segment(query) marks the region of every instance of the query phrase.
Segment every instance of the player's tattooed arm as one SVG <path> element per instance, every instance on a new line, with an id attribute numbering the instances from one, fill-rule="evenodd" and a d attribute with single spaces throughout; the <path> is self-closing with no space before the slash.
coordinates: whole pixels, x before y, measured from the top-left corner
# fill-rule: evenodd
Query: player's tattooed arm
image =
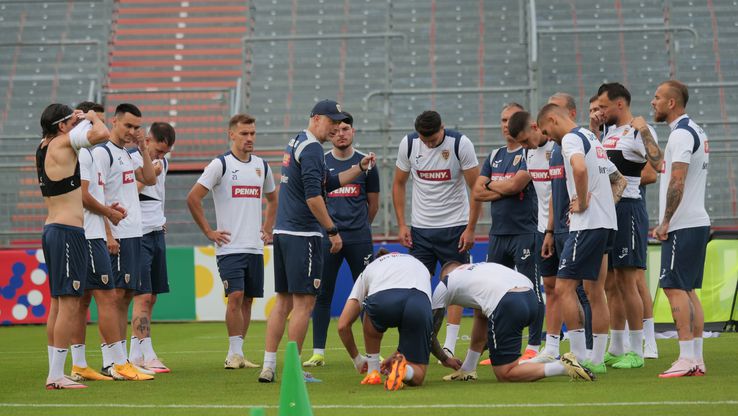
<path id="1" fill-rule="evenodd" d="M 620 172 L 617 170 L 609 175 L 613 197 L 614 202 L 617 204 L 621 198 L 624 191 L 627 185 L 627 181 Z"/>
<path id="2" fill-rule="evenodd" d="M 649 163 L 656 171 L 660 171 L 663 158 L 663 152 L 658 145 L 649 128 L 644 118 L 639 116 L 635 118 L 631 122 L 631 126 L 636 129 L 641 135 L 646 151 L 646 157 Z"/>
<path id="3" fill-rule="evenodd" d="M 667 191 L 665 212 L 663 221 L 669 222 L 680 204 L 683 197 L 686 176 L 689 165 L 686 163 L 676 162 L 672 164 L 672 172 Z"/>
<path id="4" fill-rule="evenodd" d="M 441 308 L 433 310 L 433 333 L 431 339 L 431 351 L 434 357 L 435 357 L 442 362 L 446 362 L 449 358 L 443 349 L 438 340 L 438 335 L 444 319 L 445 313 L 445 308 Z"/>
<path id="5" fill-rule="evenodd" d="M 667 189 L 666 200 L 666 205 L 662 221 L 653 231 L 653 236 L 662 241 L 666 240 L 668 236 L 669 225 L 672 218 L 679 206 L 683 197 L 685 182 L 688 170 L 689 164 L 682 162 L 674 162 L 671 166 L 671 175 Z"/>

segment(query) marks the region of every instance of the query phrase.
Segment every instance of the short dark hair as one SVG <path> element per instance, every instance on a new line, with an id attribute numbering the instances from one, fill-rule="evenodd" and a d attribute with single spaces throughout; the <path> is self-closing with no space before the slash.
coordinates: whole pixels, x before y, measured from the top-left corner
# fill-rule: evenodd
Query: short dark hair
<path id="1" fill-rule="evenodd" d="M 516 138 L 520 133 L 528 128 L 530 124 L 530 113 L 524 110 L 515 113 L 511 117 L 508 122 L 508 132 L 511 137 Z"/>
<path id="2" fill-rule="evenodd" d="M 175 130 L 169 123 L 163 122 L 155 122 L 151 124 L 149 131 L 150 135 L 155 141 L 160 142 L 165 142 L 170 147 L 174 145 L 176 139 L 176 135 Z"/>
<path id="3" fill-rule="evenodd" d="M 552 113 L 564 117 L 569 117 L 566 113 L 567 110 L 553 103 L 550 103 L 543 106 L 539 111 L 537 118 L 537 124 L 540 126 L 542 123 L 543 119 Z"/>
<path id="4" fill-rule="evenodd" d="M 256 120 L 254 116 L 244 113 L 240 113 L 242 114 L 237 114 L 231 117 L 229 121 L 229 131 L 235 127 L 239 124 L 254 124 Z"/>
<path id="5" fill-rule="evenodd" d="M 687 85 L 677 80 L 668 80 L 659 85 L 666 85 L 670 88 L 671 92 L 676 100 L 681 103 L 682 107 L 686 107 L 689 99 L 689 94 Z"/>
<path id="6" fill-rule="evenodd" d="M 589 102 L 590 104 L 598 100 L 599 99 L 599 95 L 592 95 L 594 96 L 590 97 Z"/>
<path id="7" fill-rule="evenodd" d="M 343 113 L 347 118 L 343 120 L 343 123 L 345 123 L 353 127 L 354 120 L 352 115 L 348 112 L 346 112 L 344 111 Z"/>
<path id="8" fill-rule="evenodd" d="M 75 109 L 80 110 L 81 110 L 85 113 L 86 113 L 91 110 L 97 113 L 104 113 L 104 108 L 101 104 L 89 101 L 83 101 L 76 105 Z"/>
<path id="9" fill-rule="evenodd" d="M 40 119 L 40 125 L 42 129 L 42 137 L 44 138 L 58 136 L 60 120 L 62 121 L 73 113 L 73 109 L 64 104 L 54 103 L 46 107 L 43 112 Z"/>
<path id="10" fill-rule="evenodd" d="M 597 93 L 598 97 L 603 94 L 607 94 L 608 99 L 612 101 L 621 98 L 625 100 L 629 106 L 631 102 L 631 95 L 627 88 L 621 84 L 617 82 L 613 82 L 611 83 L 605 83 L 600 86 Z"/>
<path id="11" fill-rule="evenodd" d="M 441 129 L 442 123 L 441 117 L 439 113 L 435 111 L 430 110 L 422 112 L 420 115 L 418 115 L 415 121 L 415 129 L 417 133 L 424 137 L 430 136 L 436 133 Z"/>
<path id="12" fill-rule="evenodd" d="M 385 255 L 390 254 L 390 252 L 387 248 L 383 247 L 380 247 L 375 255 L 375 259 L 381 257 Z"/>
<path id="13" fill-rule="evenodd" d="M 128 103 L 120 103 L 116 108 L 115 112 L 115 116 L 121 116 L 125 114 L 125 113 L 129 113 L 137 117 L 142 117 L 142 113 L 138 107 L 132 104 Z"/>

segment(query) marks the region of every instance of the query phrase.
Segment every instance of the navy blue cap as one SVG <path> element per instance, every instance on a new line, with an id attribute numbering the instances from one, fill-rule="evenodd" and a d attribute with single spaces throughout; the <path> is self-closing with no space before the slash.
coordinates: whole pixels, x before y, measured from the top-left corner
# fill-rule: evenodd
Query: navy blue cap
<path id="1" fill-rule="evenodd" d="M 317 115 L 323 115 L 328 117 L 335 121 L 345 121 L 348 117 L 342 110 L 341 106 L 335 101 L 326 99 L 316 103 L 311 112 L 311 117 Z"/>

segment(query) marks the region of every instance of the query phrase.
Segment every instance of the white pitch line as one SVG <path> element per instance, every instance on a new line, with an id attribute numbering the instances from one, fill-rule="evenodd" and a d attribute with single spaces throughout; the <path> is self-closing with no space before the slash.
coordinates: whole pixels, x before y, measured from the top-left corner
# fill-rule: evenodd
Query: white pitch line
<path id="1" fill-rule="evenodd" d="M 725 400 L 723 401 L 657 401 L 635 402 L 606 402 L 584 403 L 519 403 L 497 404 L 455 404 L 381 405 L 347 404 L 335 404 L 313 405 L 312 409 L 437 409 L 458 408 L 481 409 L 516 408 L 551 408 L 574 407 L 623 407 L 646 406 L 707 406 L 738 405 L 738 400 Z M 267 408 L 276 408 L 280 406 L 255 404 L 251 405 L 239 405 L 211 404 L 207 405 L 165 404 L 160 405 L 152 404 L 122 404 L 100 403 L 67 404 L 51 403 L 46 404 L 32 403 L 0 403 L 0 407 L 18 408 L 124 408 L 143 409 L 147 408 L 166 409 L 248 409 L 256 407 Z"/>

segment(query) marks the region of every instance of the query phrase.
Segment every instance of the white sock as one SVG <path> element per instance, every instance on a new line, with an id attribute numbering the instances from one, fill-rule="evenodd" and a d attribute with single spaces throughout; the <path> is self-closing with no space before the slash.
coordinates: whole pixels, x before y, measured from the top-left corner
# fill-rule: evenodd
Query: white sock
<path id="1" fill-rule="evenodd" d="M 277 354 L 276 352 L 269 352 L 265 351 L 264 356 L 264 362 L 263 367 L 265 368 L 269 368 L 273 370 L 276 370 L 276 366 Z"/>
<path id="2" fill-rule="evenodd" d="M 549 363 L 544 363 L 544 376 L 547 377 L 566 375 L 567 374 L 566 367 L 560 362 L 553 362 Z"/>
<path id="3" fill-rule="evenodd" d="M 570 339 L 570 349 L 577 359 L 583 361 L 587 358 L 586 355 L 586 342 L 585 333 L 584 329 L 578 329 L 574 330 L 569 330 L 568 332 Z"/>
<path id="4" fill-rule="evenodd" d="M 591 360 L 592 354 L 593 354 L 593 350 L 591 349 L 587 349 L 584 351 L 586 351 L 585 355 L 587 360 Z"/>
<path id="5" fill-rule="evenodd" d="M 67 355 L 69 349 L 56 348 L 55 346 L 53 353 L 52 364 L 49 370 L 48 378 L 51 380 L 58 380 L 64 377 L 64 368 Z"/>
<path id="6" fill-rule="evenodd" d="M 446 336 L 443 348 L 450 350 L 453 354 L 455 350 L 455 347 L 458 335 L 460 329 L 460 325 L 452 324 L 446 324 Z"/>
<path id="7" fill-rule="evenodd" d="M 643 330 L 629 330 L 629 334 L 630 346 L 629 350 L 633 352 L 639 356 L 639 357 L 643 357 Z"/>
<path id="8" fill-rule="evenodd" d="M 153 346 L 151 337 L 147 337 L 141 340 L 140 339 L 140 344 L 139 348 L 141 353 L 143 354 L 143 358 L 144 362 L 156 359 L 158 358 L 156 354 L 153 349 Z"/>
<path id="9" fill-rule="evenodd" d="M 624 346 L 625 330 L 613 330 L 609 331 L 611 335 L 609 347 L 607 351 L 611 353 L 610 354 L 618 356 L 624 354 L 625 352 Z"/>
<path id="10" fill-rule="evenodd" d="M 140 348 L 140 339 L 134 336 L 131 337 L 130 349 L 128 357 L 129 361 L 133 362 L 137 362 L 143 359 L 143 354 Z M 125 345 L 124 350 L 125 352 Z"/>
<path id="11" fill-rule="evenodd" d="M 608 334 L 607 333 L 603 334 L 593 334 L 593 346 L 592 355 L 590 359 L 593 365 L 597 365 L 601 364 L 604 360 L 604 356 L 607 346 Z"/>
<path id="12" fill-rule="evenodd" d="M 694 351 L 694 340 L 690 340 L 686 341 L 679 341 L 680 354 L 678 358 L 683 359 L 693 360 L 695 356 Z"/>
<path id="13" fill-rule="evenodd" d="M 643 324 L 644 338 L 646 343 L 650 345 L 656 345 L 655 334 L 654 322 L 654 318 L 643 319 Z"/>
<path id="14" fill-rule="evenodd" d="M 325 348 L 313 348 L 313 355 L 321 355 L 325 357 Z"/>
<path id="15" fill-rule="evenodd" d="M 375 353 L 377 354 L 366 354 L 368 361 L 368 368 L 367 373 L 371 373 L 373 371 L 379 371 L 380 369 L 379 357 L 380 353 Z"/>
<path id="16" fill-rule="evenodd" d="M 86 360 L 86 348 L 85 344 L 72 344 L 71 347 L 72 357 L 72 361 L 73 365 L 79 367 L 84 368 L 88 366 Z"/>
<path id="17" fill-rule="evenodd" d="M 244 341 L 243 336 L 238 335 L 238 336 L 228 336 L 229 344 L 229 349 L 228 354 L 229 356 L 233 355 L 244 356 L 243 349 L 243 343 Z"/>
<path id="18" fill-rule="evenodd" d="M 481 352 L 477 352 L 470 349 L 468 349 L 466 356 L 461 368 L 462 371 L 470 372 L 476 370 L 481 354 Z"/>
<path id="19" fill-rule="evenodd" d="M 103 368 L 111 366 L 113 364 L 113 360 L 109 350 L 108 345 L 103 343 L 100 347 L 102 354 L 102 366 Z"/>
<path id="20" fill-rule="evenodd" d="M 548 354 L 554 357 L 558 357 L 560 354 L 560 336 L 556 335 L 546 334 L 546 341 L 545 346 L 544 353 Z"/>
<path id="21" fill-rule="evenodd" d="M 409 364 L 407 364 L 406 367 L 406 371 L 403 381 L 411 381 L 414 375 L 414 371 L 413 367 Z"/>
<path id="22" fill-rule="evenodd" d="M 122 365 L 126 364 L 127 359 L 126 358 L 126 351 L 124 345 L 125 340 L 123 340 L 107 345 L 108 351 L 109 349 L 109 354 L 113 361 L 114 365 Z"/>
<path id="23" fill-rule="evenodd" d="M 528 350 L 534 350 L 535 352 L 539 352 L 540 346 L 541 345 L 534 345 L 528 344 L 525 349 Z"/>
<path id="24" fill-rule="evenodd" d="M 695 337 L 693 340 L 693 356 L 696 361 L 700 362 L 704 361 L 703 356 L 703 337 Z"/>
<path id="25" fill-rule="evenodd" d="M 623 342 L 623 349 L 625 352 L 630 351 L 630 342 L 628 337 L 624 337 Z M 626 333 L 630 331 L 630 329 L 627 321 L 626 320 L 624 327 L 624 331 L 625 329 Z"/>
<path id="26" fill-rule="evenodd" d="M 48 363 L 49 367 L 50 369 L 52 365 L 52 363 L 54 348 L 53 346 L 47 346 Z"/>

